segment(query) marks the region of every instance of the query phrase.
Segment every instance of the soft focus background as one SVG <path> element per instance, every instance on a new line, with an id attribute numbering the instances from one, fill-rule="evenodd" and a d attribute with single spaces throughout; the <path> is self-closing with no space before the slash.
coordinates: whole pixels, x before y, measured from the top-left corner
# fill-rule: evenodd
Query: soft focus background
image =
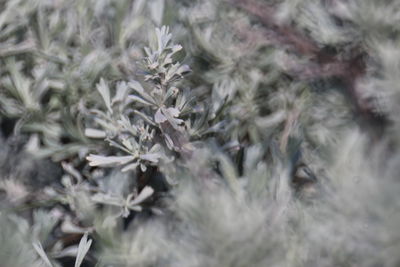
<path id="1" fill-rule="evenodd" d="M 0 0 L 0 267 L 55 266 L 166 266 L 170 267 L 325 266 L 400 266 L 400 2 L 394 0 L 11 0 Z"/>

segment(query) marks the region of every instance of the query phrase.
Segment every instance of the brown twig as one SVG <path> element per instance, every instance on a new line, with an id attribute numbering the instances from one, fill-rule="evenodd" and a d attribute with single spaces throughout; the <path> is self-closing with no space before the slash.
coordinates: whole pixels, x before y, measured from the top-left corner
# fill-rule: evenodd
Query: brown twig
<path id="1" fill-rule="evenodd" d="M 265 26 L 272 30 L 276 33 L 275 37 L 279 43 L 289 45 L 293 48 L 299 53 L 306 55 L 313 56 L 320 50 L 318 46 L 308 38 L 299 32 L 296 31 L 291 27 L 287 25 L 281 25 L 276 22 L 274 17 L 275 9 L 272 7 L 262 3 L 256 1 L 250 0 L 232 0 L 231 3 L 245 11 L 258 18 L 261 23 Z"/>

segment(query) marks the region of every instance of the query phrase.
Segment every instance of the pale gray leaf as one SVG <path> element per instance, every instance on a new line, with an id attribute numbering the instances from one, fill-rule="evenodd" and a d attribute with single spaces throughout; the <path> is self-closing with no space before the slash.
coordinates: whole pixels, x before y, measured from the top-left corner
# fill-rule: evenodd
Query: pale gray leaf
<path id="1" fill-rule="evenodd" d="M 112 113 L 111 105 L 110 92 L 108 85 L 105 82 L 103 78 L 102 77 L 99 84 L 97 84 L 97 89 L 101 95 L 106 106 L 110 113 Z"/>
<path id="2" fill-rule="evenodd" d="M 155 163 L 159 162 L 158 161 L 160 157 L 161 159 L 161 155 L 158 153 L 149 153 L 141 155 L 140 154 L 140 158 L 143 160 L 145 160 Z"/>
<path id="3" fill-rule="evenodd" d="M 128 98 L 134 101 L 147 105 L 152 105 L 152 103 L 142 98 L 135 95 L 129 95 Z"/>
<path id="4" fill-rule="evenodd" d="M 78 249 L 78 253 L 76 259 L 74 267 L 80 267 L 82 263 L 85 256 L 89 250 L 92 243 L 92 240 L 88 240 L 88 233 L 86 232 L 82 238 L 81 238 Z"/>
<path id="5" fill-rule="evenodd" d="M 139 164 L 138 162 L 134 162 L 136 163 L 132 163 L 127 165 L 123 168 L 122 167 L 122 172 L 126 172 L 127 171 L 136 169 Z"/>
<path id="6" fill-rule="evenodd" d="M 152 104 L 155 105 L 155 103 L 152 97 L 147 93 L 145 91 L 141 84 L 138 81 L 132 80 L 128 83 L 128 86 L 135 90 L 136 92 L 146 100 Z"/>
<path id="7" fill-rule="evenodd" d="M 154 193 L 154 189 L 153 188 L 149 186 L 145 186 L 137 197 L 131 201 L 129 202 L 130 206 L 134 206 L 139 204 L 148 198 Z"/>
<path id="8" fill-rule="evenodd" d="M 135 157 L 133 156 L 106 156 L 96 155 L 91 154 L 85 158 L 89 161 L 89 166 L 105 166 L 118 165 L 122 165 L 127 163 L 135 159 Z"/>
<path id="9" fill-rule="evenodd" d="M 106 137 L 106 133 L 104 131 L 96 129 L 90 128 L 86 128 L 85 131 L 85 136 L 92 138 L 104 138 Z"/>
<path id="10" fill-rule="evenodd" d="M 156 113 L 155 114 L 154 119 L 156 123 L 161 123 L 166 121 L 168 119 L 162 114 L 161 109 L 158 109 Z"/>
<path id="11" fill-rule="evenodd" d="M 45 263 L 48 267 L 53 267 L 53 265 L 50 261 L 45 252 L 40 242 L 34 242 L 33 245 L 34 248 L 41 258 Z"/>

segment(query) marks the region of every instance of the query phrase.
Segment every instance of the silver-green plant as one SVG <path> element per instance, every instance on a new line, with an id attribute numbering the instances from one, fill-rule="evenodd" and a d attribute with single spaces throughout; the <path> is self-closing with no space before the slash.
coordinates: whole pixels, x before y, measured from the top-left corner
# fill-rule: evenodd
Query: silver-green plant
<path id="1" fill-rule="evenodd" d="M 147 0 L 120 0 L 44 1 L 0 0 L 0 127 L 5 136 L 0 136 L 0 266 L 84 266 L 292 266 L 296 267 L 365 266 L 397 267 L 400 263 L 399 207 L 399 122 L 397 101 L 399 94 L 399 5 L 397 0 L 296 0 L 274 1 L 250 0 Z M 49 161 L 32 161 L 32 154 L 49 156 L 58 163 L 59 172 L 50 171 Z M 179 62 L 187 62 L 194 71 L 183 79 L 189 68 Z M 151 31 L 149 48 L 141 49 Z M 183 47 L 172 42 L 171 32 Z"/>
<path id="2" fill-rule="evenodd" d="M 182 46 L 171 43 L 171 34 L 168 27 L 156 28 L 156 44 L 145 48 L 146 56 L 143 61 L 144 80 L 148 82 L 145 86 L 138 81 L 132 80 L 127 83 L 121 82 L 117 84 L 115 96 L 111 98 L 110 89 L 103 79 L 99 82 L 97 88 L 102 97 L 106 111 L 96 110 L 91 111 L 95 115 L 94 122 L 101 127 L 101 130 L 90 128 L 86 129 L 86 135 L 90 137 L 104 138 L 110 145 L 116 147 L 126 155 L 122 156 L 104 156 L 91 154 L 87 158 L 90 166 L 124 166 L 123 171 L 133 170 L 140 166 L 142 172 L 146 171 L 146 165 L 157 165 L 160 160 L 169 161 L 168 157 L 172 157 L 171 153 L 167 156 L 168 151 L 184 152 L 190 150 L 190 145 L 184 119 L 187 114 L 191 112 L 190 107 L 191 98 L 189 92 L 178 88 L 174 85 L 190 71 L 189 67 L 174 60 L 175 54 L 182 50 Z M 162 136 L 154 136 L 157 131 Z"/>
<path id="3" fill-rule="evenodd" d="M 139 48 L 144 40 L 142 32 L 155 22 L 160 23 L 163 17 L 164 6 L 161 1 L 109 1 L 105 0 L 97 1 L 86 0 L 77 2 L 63 1 L 56 2 L 42 1 L 26 1 L 15 0 L 0 2 L 0 60 L 0 116 L 16 122 L 15 133 L 30 137 L 35 156 L 50 157 L 55 161 L 74 159 L 75 165 L 82 161 L 89 150 L 96 146 L 84 135 L 85 106 L 91 106 L 97 101 L 92 89 L 102 76 L 105 80 L 127 78 L 134 70 L 132 64 L 137 58 Z M 135 45 L 131 45 L 134 39 Z"/>

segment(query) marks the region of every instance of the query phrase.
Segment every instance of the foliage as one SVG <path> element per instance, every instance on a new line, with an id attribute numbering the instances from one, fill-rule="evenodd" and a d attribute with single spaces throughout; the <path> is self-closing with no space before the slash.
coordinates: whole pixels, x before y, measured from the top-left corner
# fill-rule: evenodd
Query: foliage
<path id="1" fill-rule="evenodd" d="M 398 266 L 400 262 L 399 201 L 399 133 L 398 102 L 400 90 L 398 1 L 348 0 L 263 1 L 259 0 L 207 0 L 197 1 L 175 0 L 125 0 L 41 1 L 0 0 L 0 258 L 1 266 L 353 266 Z"/>

